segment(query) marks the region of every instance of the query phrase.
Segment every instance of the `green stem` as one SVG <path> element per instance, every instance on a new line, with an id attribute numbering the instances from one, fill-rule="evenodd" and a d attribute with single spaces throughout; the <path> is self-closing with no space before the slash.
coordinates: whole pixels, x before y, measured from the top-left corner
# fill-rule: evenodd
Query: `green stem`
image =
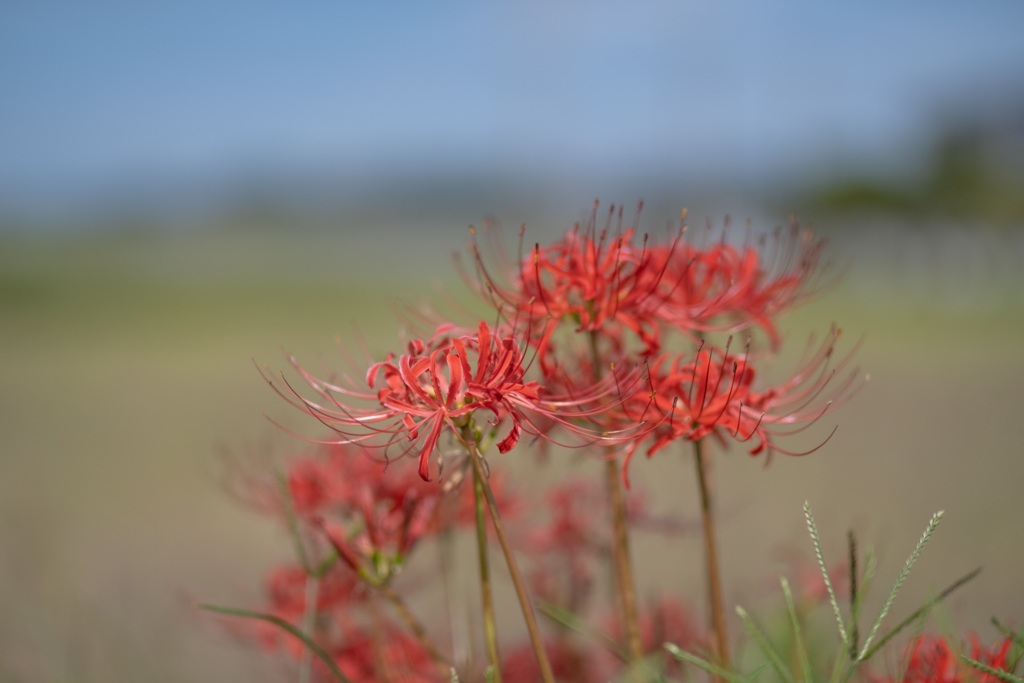
<path id="1" fill-rule="evenodd" d="M 630 559 L 630 551 L 628 525 L 625 502 L 620 482 L 620 468 L 618 458 L 610 458 L 605 461 L 605 487 L 611 510 L 613 537 L 612 549 L 617 589 L 616 593 L 620 616 L 626 635 L 629 662 L 634 663 L 644 658 L 638 622 L 638 614 L 634 581 Z"/>
<path id="2" fill-rule="evenodd" d="M 720 571 L 716 543 L 711 478 L 701 440 L 696 440 L 694 445 L 697 476 L 701 502 L 707 578 L 707 589 L 712 629 L 715 636 L 718 663 L 725 669 L 731 669 Z"/>
<path id="3" fill-rule="evenodd" d="M 616 586 L 616 600 L 621 623 L 626 636 L 628 660 L 631 664 L 643 659 L 643 649 L 640 635 L 635 586 L 631 560 L 628 525 L 625 501 L 621 486 L 619 460 L 610 449 L 606 454 L 604 478 L 606 493 L 610 509 L 612 525 L 612 553 L 614 574 Z M 600 356 L 597 344 L 597 333 L 593 331 L 588 334 L 591 357 L 593 378 L 595 382 L 600 381 Z"/>
<path id="4" fill-rule="evenodd" d="M 483 457 L 474 438 L 466 441 L 475 475 L 481 483 L 489 514 L 506 561 L 511 579 L 523 612 L 529 636 L 540 671 L 543 683 L 556 683 L 543 645 L 534 611 L 509 543 L 495 497 L 484 472 Z"/>
<path id="5" fill-rule="evenodd" d="M 485 642 L 489 664 L 494 672 L 496 682 L 501 683 L 500 660 L 498 649 L 497 636 L 487 548 L 485 509 L 483 481 L 478 468 L 474 467 L 474 494 L 476 531 L 483 617 Z M 468 436 L 464 431 L 464 436 Z"/>

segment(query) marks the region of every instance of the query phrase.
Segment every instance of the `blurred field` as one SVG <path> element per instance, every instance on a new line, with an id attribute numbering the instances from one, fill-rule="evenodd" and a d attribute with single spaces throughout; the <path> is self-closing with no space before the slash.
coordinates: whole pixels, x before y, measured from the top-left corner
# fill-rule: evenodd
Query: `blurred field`
<path id="1" fill-rule="evenodd" d="M 0 239 L 0 681 L 128 681 L 261 680 L 263 659 L 250 655 L 189 606 L 197 600 L 233 605 L 257 605 L 261 577 L 274 561 L 288 557 L 288 543 L 276 526 L 227 497 L 217 447 L 266 438 L 286 443 L 259 414 L 288 415 L 256 373 L 251 359 L 283 367 L 283 348 L 315 363 L 340 359 L 334 340 L 360 334 L 372 350 L 392 345 L 395 300 L 422 301 L 434 284 L 455 282 L 448 255 L 462 245 L 466 233 L 459 227 L 445 230 L 351 231 L 311 234 L 225 232 Z M 879 583 L 890 584 L 933 510 L 946 509 L 947 517 L 893 610 L 897 619 L 951 580 L 982 564 L 983 576 L 949 603 L 953 623 L 988 634 L 985 621 L 993 614 L 1019 625 L 1024 617 L 1024 537 L 1021 530 L 1024 465 L 1020 418 L 1024 367 L 1024 253 L 1021 239 L 1004 234 L 980 238 L 945 231 L 922 237 L 881 231 L 838 240 L 833 255 L 850 270 L 838 289 L 786 319 L 787 334 L 798 347 L 806 334 L 838 321 L 852 342 L 864 335 L 860 361 L 872 380 L 838 416 L 839 432 L 824 449 L 804 459 L 777 458 L 770 469 L 736 449 L 717 458 L 727 599 L 759 610 L 772 608 L 781 549 L 796 546 L 809 558 L 800 509 L 805 498 L 814 505 L 830 558 L 841 559 L 848 526 L 879 548 Z M 695 597 L 701 585 L 700 540 L 693 536 L 666 548 L 662 539 L 639 540 L 635 563 L 646 590 L 658 584 Z M 689 460 L 666 455 L 633 466 L 635 486 L 649 490 L 659 508 L 690 517 L 697 511 Z M 552 476 L 510 460 L 519 477 Z"/>

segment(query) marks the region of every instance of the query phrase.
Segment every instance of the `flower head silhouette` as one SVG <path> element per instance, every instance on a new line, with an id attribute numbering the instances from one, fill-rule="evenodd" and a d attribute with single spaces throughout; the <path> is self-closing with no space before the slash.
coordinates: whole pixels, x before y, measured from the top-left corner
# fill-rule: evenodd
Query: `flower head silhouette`
<path id="1" fill-rule="evenodd" d="M 762 329 L 776 348 L 782 343 L 775 320 L 793 306 L 810 298 L 823 286 L 819 278 L 828 265 L 821 260 L 826 242 L 809 229 L 800 227 L 794 219 L 787 230 L 777 228 L 755 240 L 749 237 L 741 245 L 726 241 L 728 222 L 717 240 L 700 247 L 691 241 L 654 247 L 651 251 L 652 271 L 658 272 L 657 307 L 652 313 L 667 326 L 697 337 L 709 332 L 736 333 L 754 327 Z"/>
<path id="2" fill-rule="evenodd" d="M 807 429 L 849 399 L 861 387 L 861 373 L 857 368 L 841 375 L 852 361 L 853 351 L 836 361 L 833 353 L 841 332 L 834 327 L 818 349 L 811 341 L 809 354 L 787 381 L 761 389 L 757 388 L 756 373 L 749 351 L 738 355 L 731 353 L 732 339 L 723 347 L 703 343 L 694 355 L 663 355 L 650 363 L 650 393 L 634 393 L 612 417 L 627 423 L 638 421 L 652 422 L 653 426 L 630 444 L 623 466 L 624 471 L 649 432 L 652 436 L 646 455 L 652 455 L 676 440 L 699 441 L 710 436 L 723 443 L 730 441 L 754 442 L 748 453 L 754 455 L 780 453 L 796 456 L 812 452 L 828 441 L 835 429 L 821 442 L 808 451 L 793 451 L 780 446 L 778 439 Z"/>
<path id="3" fill-rule="evenodd" d="M 317 379 L 291 358 L 293 367 L 317 395 L 317 399 L 306 398 L 286 381 L 281 386 L 264 372 L 264 377 L 285 400 L 330 428 L 340 437 L 323 443 L 364 443 L 368 446 L 387 449 L 398 444 L 402 455 L 413 453 L 417 458 L 420 477 L 429 481 L 431 457 L 437 452 L 440 467 L 443 463 L 438 446 L 442 434 L 447 430 L 458 440 L 465 440 L 465 430 L 482 428 L 473 421 L 478 412 L 486 413 L 492 431 L 507 430 L 496 446 L 502 454 L 514 449 L 524 431 L 545 438 L 551 425 L 560 425 L 578 434 L 598 439 L 609 438 L 574 421 L 596 414 L 619 389 L 620 376 L 586 387 L 571 395 L 549 395 L 537 381 L 527 379 L 520 340 L 511 332 L 498 336 L 482 321 L 474 334 L 448 324 L 440 326 L 429 340 L 413 340 L 405 354 L 390 354 L 382 361 L 371 364 L 366 374 L 364 389 L 348 379 Z"/>
<path id="4" fill-rule="evenodd" d="M 577 331 L 598 334 L 605 340 L 621 340 L 623 333 L 632 331 L 649 354 L 660 346 L 660 326 L 654 314 L 666 289 L 661 283 L 667 264 L 664 257 L 672 252 L 672 247 L 660 246 L 660 258 L 648 245 L 647 235 L 638 238 L 635 227 L 622 225 L 622 207 L 610 206 L 605 226 L 598 229 L 598 205 L 596 201 L 587 224 L 577 223 L 562 239 L 548 245 L 535 244 L 528 257 L 521 255 L 515 264 L 499 264 L 504 273 L 495 274 L 486 264 L 475 238 L 470 245 L 478 276 L 470 283 L 509 318 L 528 321 L 529 340 L 537 349 L 542 367 L 548 372 L 554 364 L 550 352 L 554 333 L 564 324 Z"/>

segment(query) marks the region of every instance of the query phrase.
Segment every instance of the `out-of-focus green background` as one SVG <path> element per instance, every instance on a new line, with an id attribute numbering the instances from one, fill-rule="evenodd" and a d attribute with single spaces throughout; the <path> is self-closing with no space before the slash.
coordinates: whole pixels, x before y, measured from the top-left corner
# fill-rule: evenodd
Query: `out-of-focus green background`
<path id="1" fill-rule="evenodd" d="M 468 225 L 496 215 L 512 243 L 521 222 L 530 241 L 559 235 L 599 196 L 604 202 L 647 200 L 641 227 L 658 234 L 687 206 L 694 226 L 730 213 L 760 229 L 784 223 L 792 210 L 827 235 L 840 284 L 783 321 L 789 345 L 839 322 L 871 380 L 836 416 L 840 431 L 823 449 L 803 459 L 777 458 L 769 469 L 739 449 L 715 456 L 728 601 L 767 610 L 793 548 L 810 558 L 800 508 L 812 501 L 830 558 L 841 559 L 849 526 L 880 550 L 879 582 L 890 583 L 932 512 L 945 508 L 947 517 L 894 608 L 897 619 L 951 580 L 982 564 L 985 573 L 950 602 L 949 623 L 988 635 L 986 618 L 1023 619 L 1021 388 L 1024 376 L 1024 52 L 1016 34 L 1024 15 L 1012 2 L 959 10 L 916 3 L 897 11 L 879 3 L 841 10 L 787 2 L 771 13 L 748 2 L 725 9 L 643 2 L 637 9 L 579 3 L 483 10 L 443 2 L 436 11 L 320 10 L 313 13 L 183 3 L 174 10 L 89 11 L 0 6 L 0 149 L 0 573 L 0 681 L 261 680 L 279 675 L 192 607 L 197 601 L 256 606 L 265 570 L 290 555 L 282 530 L 232 499 L 222 446 L 244 455 L 246 444 L 291 444 L 260 413 L 292 418 L 259 377 L 252 360 L 280 369 L 290 351 L 317 367 L 343 362 L 338 345 L 380 351 L 398 344 L 402 305 L 442 301 L 459 287 L 450 256 L 466 242 Z M 675 543 L 639 538 L 634 561 L 645 593 L 660 585 L 700 602 L 700 540 L 687 535 Z M 632 478 L 660 509 L 692 519 L 697 510 L 689 459 L 669 453 L 633 465 Z M 556 476 L 512 455 L 500 463 L 529 487 Z"/>

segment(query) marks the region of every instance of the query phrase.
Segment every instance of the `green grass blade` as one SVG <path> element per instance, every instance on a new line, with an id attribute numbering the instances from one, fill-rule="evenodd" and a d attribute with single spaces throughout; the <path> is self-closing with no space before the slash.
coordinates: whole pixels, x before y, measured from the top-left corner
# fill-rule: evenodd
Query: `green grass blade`
<path id="1" fill-rule="evenodd" d="M 961 587 L 978 576 L 983 568 L 979 567 L 956 580 L 941 592 L 929 600 L 917 610 L 903 620 L 883 637 L 878 642 L 859 657 L 857 661 L 866 661 L 883 647 L 894 637 L 905 628 L 926 614 L 937 604 Z"/>
<path id="2" fill-rule="evenodd" d="M 960 659 L 976 669 L 983 672 L 997 677 L 1007 683 L 1024 683 L 1024 679 L 1004 670 L 996 669 L 976 660 L 970 658 L 960 654 Z"/>
<path id="3" fill-rule="evenodd" d="M 908 558 L 885 602 L 866 639 L 857 661 L 863 661 L 875 636 L 876 635 L 896 596 L 906 579 L 912 567 L 937 527 L 943 516 L 943 511 L 939 511 L 932 516 L 925 530 L 911 554 Z"/>
<path id="4" fill-rule="evenodd" d="M 1001 632 L 1006 637 L 1010 639 L 1019 647 L 1024 648 L 1024 637 L 1020 634 L 1011 630 L 1003 624 L 996 618 L 992 617 L 991 622 L 995 628 Z"/>
<path id="5" fill-rule="evenodd" d="M 623 683 L 643 681 L 654 683 L 665 680 L 664 667 L 663 661 L 660 654 L 656 652 L 632 663 L 614 679 Z"/>
<path id="6" fill-rule="evenodd" d="M 993 617 L 991 622 L 1003 635 L 1011 640 L 1018 648 L 1017 653 L 1010 666 L 1010 669 L 1015 671 L 1019 663 L 1024 656 L 1024 636 L 1020 633 L 1015 632 L 1010 629 L 1000 622 L 997 618 Z"/>
<path id="7" fill-rule="evenodd" d="M 846 631 L 837 599 L 825 563 L 821 547 L 820 538 L 814 521 L 809 502 L 805 501 L 803 508 L 806 522 L 813 543 L 815 554 L 836 618 L 841 638 L 844 644 L 849 646 L 850 641 Z"/>
<path id="8" fill-rule="evenodd" d="M 780 578 L 781 585 L 785 600 L 787 611 L 792 626 L 794 643 L 797 651 L 797 656 L 802 672 L 802 677 L 801 679 L 803 683 L 810 683 L 812 679 L 812 670 L 804 640 L 802 630 L 789 584 L 785 578 Z"/>
<path id="9" fill-rule="evenodd" d="M 749 683 L 749 679 L 735 674 L 704 659 L 683 650 L 674 644 L 667 643 L 663 646 L 670 654 L 679 660 L 692 664 L 714 675 L 729 681 L 729 683 Z"/>
<path id="10" fill-rule="evenodd" d="M 758 645 L 772 667 L 781 679 L 787 683 L 796 683 L 792 673 L 785 664 L 777 650 L 768 639 L 764 631 L 748 613 L 741 607 L 737 606 L 736 611 L 748 632 Z"/>
<path id="11" fill-rule="evenodd" d="M 829 682 L 834 683 L 839 683 L 840 679 L 840 673 L 842 672 L 844 663 L 848 660 L 848 652 L 845 647 L 836 652 L 836 654 Z M 855 662 L 847 667 L 845 676 L 842 678 L 843 683 L 847 682 L 854 671 L 857 663 Z"/>
<path id="12" fill-rule="evenodd" d="M 575 632 L 586 638 L 596 641 L 608 651 L 622 661 L 627 662 L 629 658 L 627 652 L 609 635 L 588 625 L 584 620 L 570 611 L 556 604 L 544 601 L 538 601 L 537 608 L 540 613 L 562 627 Z"/>
<path id="13" fill-rule="evenodd" d="M 279 627 L 298 639 L 325 663 L 337 679 L 343 683 L 355 683 L 346 676 L 337 666 L 328 653 L 307 635 L 288 622 L 276 616 L 240 609 L 230 608 L 207 604 L 200 604 L 200 608 L 216 613 L 264 621 Z"/>

